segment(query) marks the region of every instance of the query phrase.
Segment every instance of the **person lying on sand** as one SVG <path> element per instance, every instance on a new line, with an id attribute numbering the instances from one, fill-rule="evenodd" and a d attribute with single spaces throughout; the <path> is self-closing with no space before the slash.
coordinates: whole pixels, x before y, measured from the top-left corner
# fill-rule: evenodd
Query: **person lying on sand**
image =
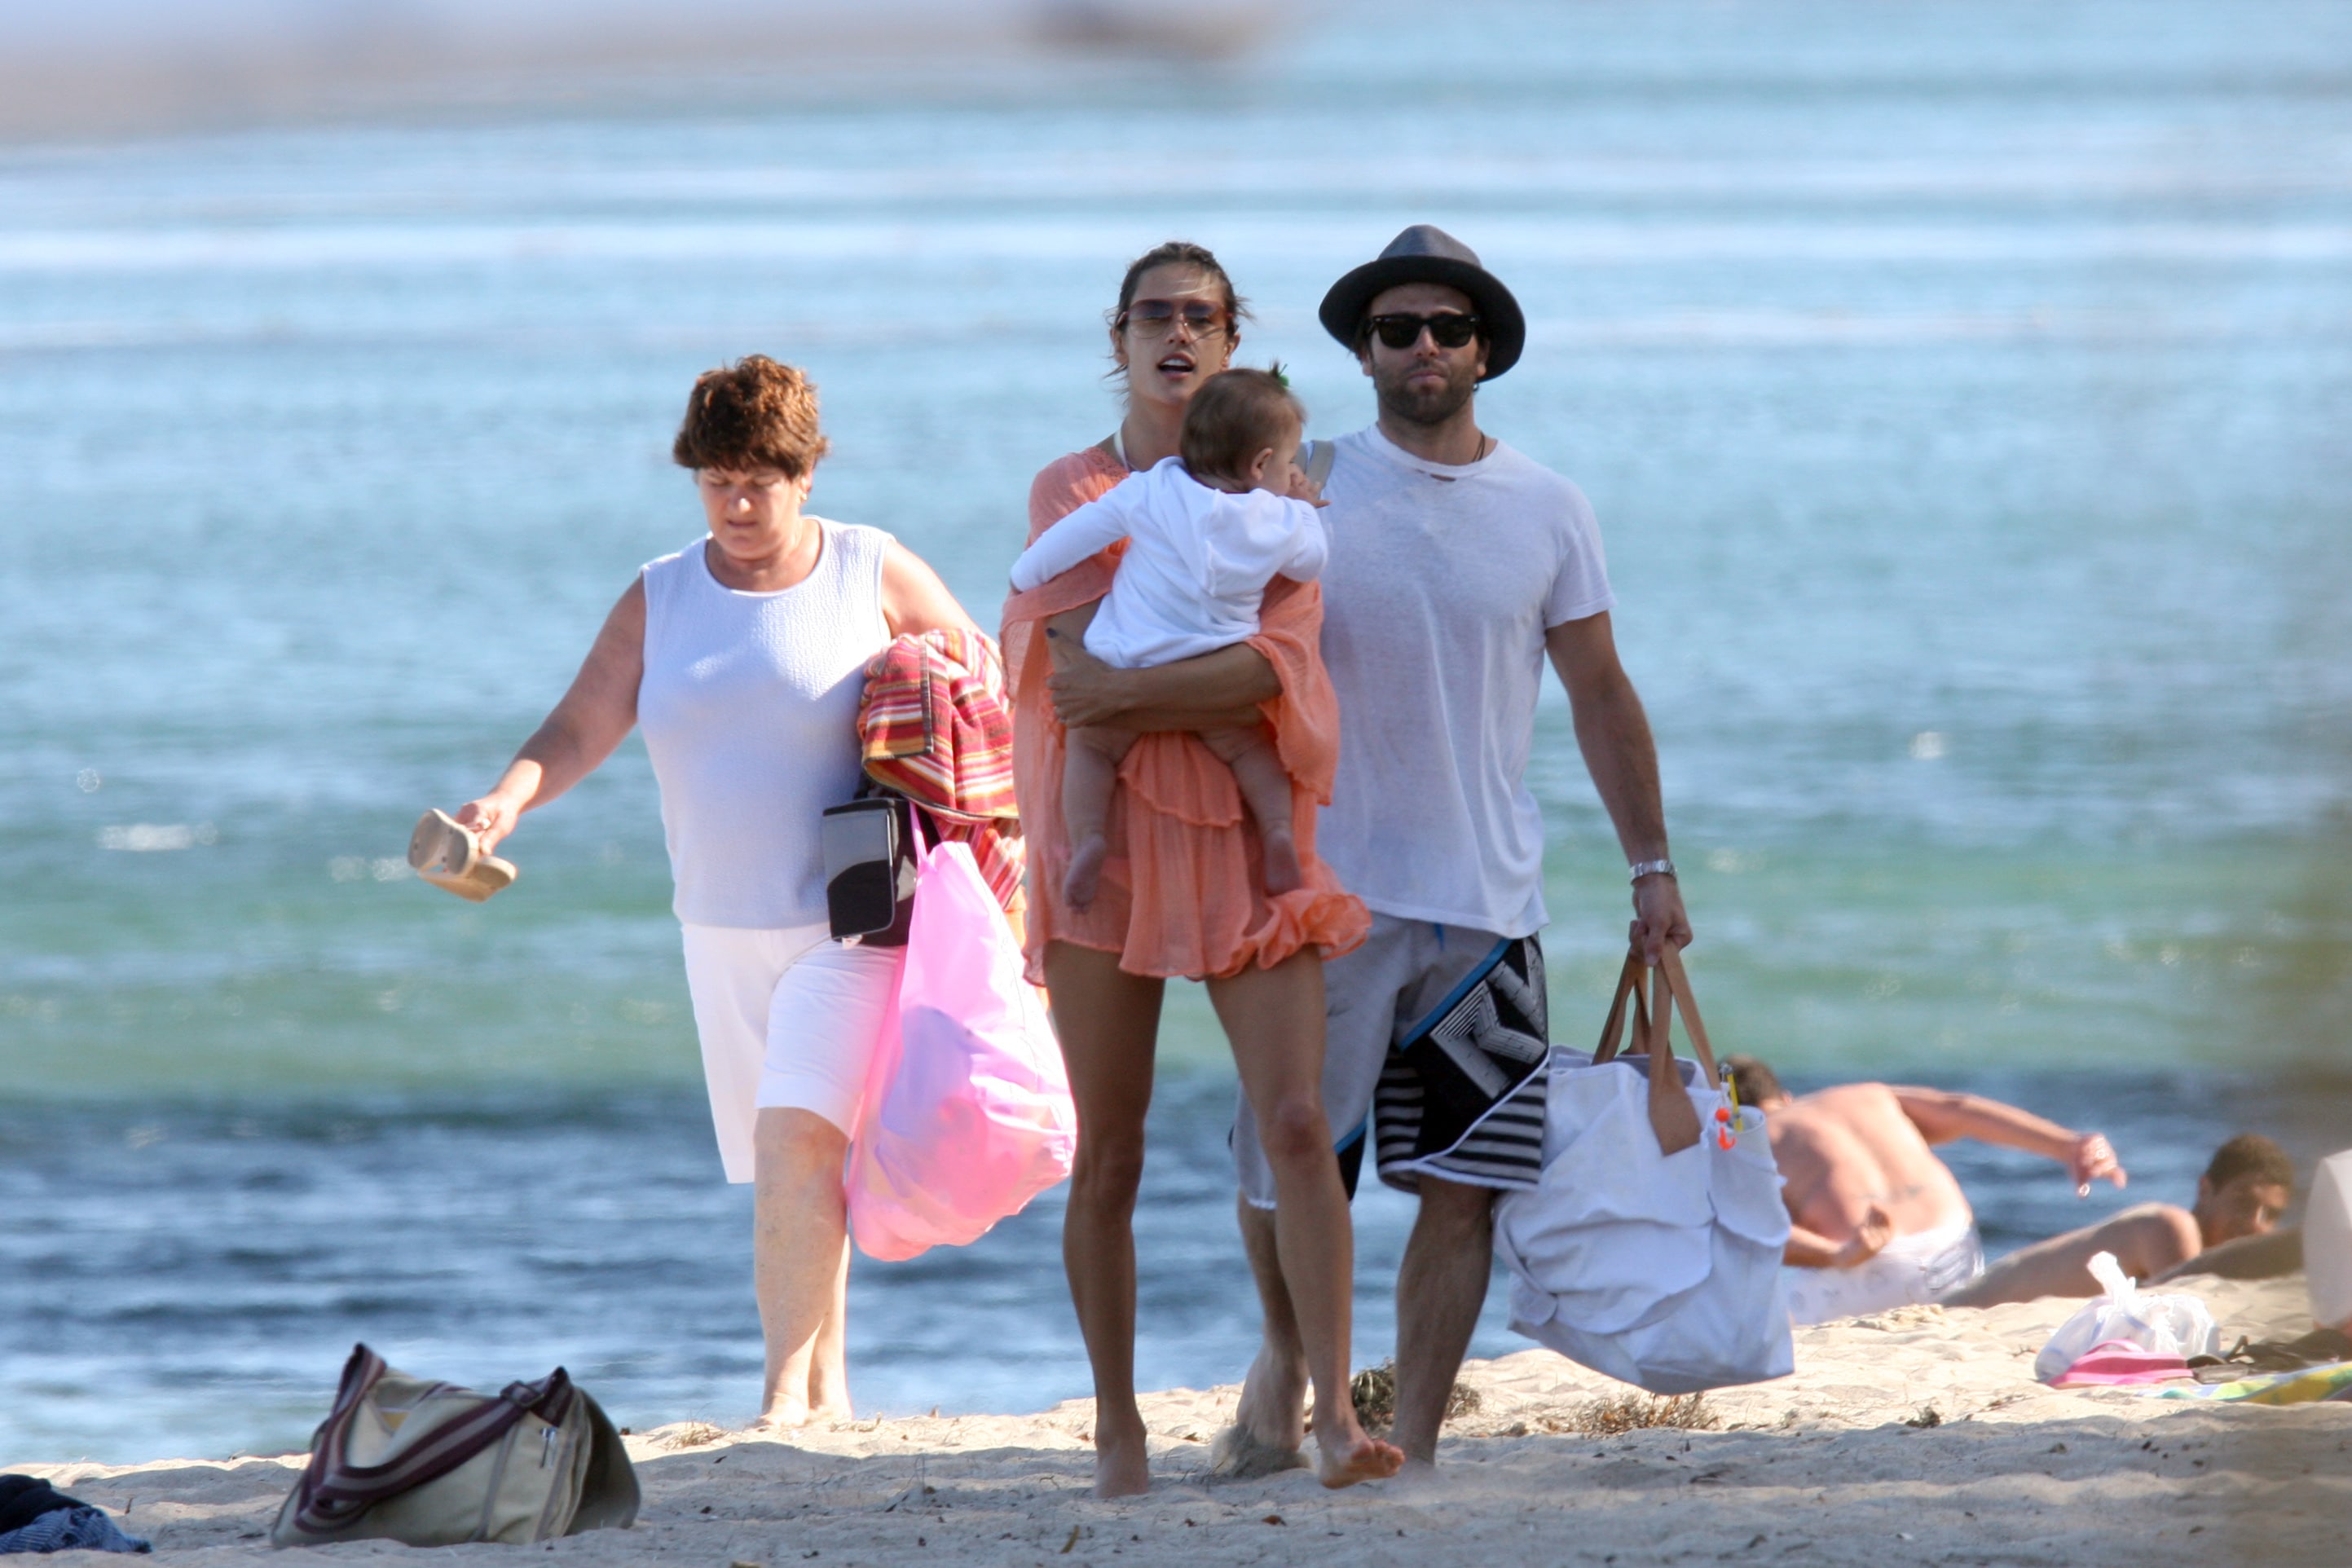
<path id="1" fill-rule="evenodd" d="M 2295 1178 L 2292 1161 L 2276 1143 L 2258 1134 L 2243 1133 L 2222 1144 L 2199 1181 L 2195 1204 L 2189 1210 L 2165 1204 L 2138 1205 L 2101 1223 L 2053 1237 L 2004 1258 L 1967 1285 L 1939 1298 L 1947 1305 L 1986 1306 L 2052 1296 L 2089 1298 L 2101 1292 L 2086 1267 L 2096 1253 L 2113 1252 L 2126 1273 L 2143 1281 L 2166 1273 L 2210 1248 L 2273 1232 L 2292 1196 Z"/>
<path id="2" fill-rule="evenodd" d="M 1984 1266 L 1973 1213 L 1958 1184 L 1930 1146 L 1965 1137 L 2042 1155 L 2067 1166 L 2081 1195 L 2102 1177 L 2122 1188 L 2127 1178 L 2104 1135 L 2074 1131 L 2007 1104 L 1964 1093 L 1869 1082 L 1842 1085 L 1792 1099 L 1763 1061 L 1735 1055 L 1725 1065 L 1739 1100 L 1764 1113 L 1772 1152 L 1786 1181 L 1783 1194 L 1793 1226 L 1783 1254 L 1791 1318 L 1798 1324 L 1816 1323 L 1933 1300 L 1972 1279 Z"/>

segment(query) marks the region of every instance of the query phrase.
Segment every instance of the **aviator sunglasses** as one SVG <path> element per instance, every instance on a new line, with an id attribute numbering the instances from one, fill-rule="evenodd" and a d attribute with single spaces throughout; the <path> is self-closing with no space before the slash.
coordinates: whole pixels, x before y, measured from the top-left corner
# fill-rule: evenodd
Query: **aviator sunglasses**
<path id="1" fill-rule="evenodd" d="M 1223 308 L 1209 300 L 1191 300 L 1180 303 L 1167 300 L 1147 299 L 1133 301 L 1119 316 L 1117 325 L 1122 328 L 1132 325 L 1145 336 L 1163 336 L 1171 331 L 1175 321 L 1179 320 L 1197 336 L 1208 336 L 1225 330 Z"/>
<path id="2" fill-rule="evenodd" d="M 1448 350 L 1463 348 L 1478 335 L 1482 323 L 1478 315 L 1451 312 L 1431 315 L 1396 313 L 1371 316 L 1369 324 L 1383 344 L 1392 350 L 1409 349 L 1417 342 L 1424 326 L 1438 347 Z"/>

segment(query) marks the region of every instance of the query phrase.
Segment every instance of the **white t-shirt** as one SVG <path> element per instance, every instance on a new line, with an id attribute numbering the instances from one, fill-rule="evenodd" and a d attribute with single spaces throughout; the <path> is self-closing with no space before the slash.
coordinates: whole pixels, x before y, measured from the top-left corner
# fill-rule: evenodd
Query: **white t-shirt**
<path id="1" fill-rule="evenodd" d="M 1544 838 L 1539 809 L 1525 783 L 1549 628 L 1612 606 L 1598 527 L 1587 500 L 1574 484 L 1500 443 L 1478 464 L 1429 464 L 1400 449 L 1373 427 L 1339 438 L 1326 492 L 1331 546 L 1324 580 L 1325 620 L 1320 646 L 1340 707 L 1340 752 L 1332 803 L 1319 816 L 1317 848 L 1348 889 L 1376 911 L 1518 936 L 1538 931 L 1547 921 L 1540 888 Z"/>
<path id="2" fill-rule="evenodd" d="M 1156 667 L 1238 643 L 1258 633 L 1263 593 L 1275 576 L 1310 581 L 1323 569 L 1328 541 L 1316 507 L 1266 491 L 1226 492 L 1196 481 L 1175 457 L 1127 478 L 1107 494 L 1073 510 L 1039 535 L 1011 569 L 1015 591 L 1034 589 L 1125 537 L 1131 542 L 1084 640 L 1088 651 L 1113 668 Z"/>

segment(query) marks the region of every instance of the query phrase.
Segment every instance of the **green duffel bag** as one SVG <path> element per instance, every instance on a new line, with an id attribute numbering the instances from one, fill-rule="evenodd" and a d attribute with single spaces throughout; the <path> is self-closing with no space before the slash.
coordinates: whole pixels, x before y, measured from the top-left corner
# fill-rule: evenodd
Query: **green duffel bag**
<path id="1" fill-rule="evenodd" d="M 281 1508 L 271 1538 L 280 1547 L 379 1538 L 420 1547 L 478 1542 L 529 1543 L 599 1528 L 628 1528 L 640 1505 L 636 1479 L 618 1434 L 599 1406 L 559 1368 L 537 1383 L 514 1383 L 494 1396 L 403 1374 L 362 1343 L 347 1362 L 333 1408 L 314 1435 L 305 1472 Z"/>

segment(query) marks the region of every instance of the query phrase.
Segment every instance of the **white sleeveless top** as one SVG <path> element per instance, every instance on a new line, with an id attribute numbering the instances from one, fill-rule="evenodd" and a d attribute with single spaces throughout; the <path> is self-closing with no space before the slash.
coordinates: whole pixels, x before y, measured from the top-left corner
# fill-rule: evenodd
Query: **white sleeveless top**
<path id="1" fill-rule="evenodd" d="M 881 530 L 813 519 L 823 531 L 819 559 L 806 580 L 778 593 L 740 592 L 722 586 L 707 568 L 704 540 L 641 568 L 647 606 L 637 716 L 656 774 L 675 884 L 674 912 L 688 924 L 768 930 L 815 924 L 827 919 L 819 830 L 822 811 L 850 800 L 862 775 L 856 726 L 864 684 L 863 664 L 890 639 L 881 599 L 882 566 L 892 536 Z"/>

